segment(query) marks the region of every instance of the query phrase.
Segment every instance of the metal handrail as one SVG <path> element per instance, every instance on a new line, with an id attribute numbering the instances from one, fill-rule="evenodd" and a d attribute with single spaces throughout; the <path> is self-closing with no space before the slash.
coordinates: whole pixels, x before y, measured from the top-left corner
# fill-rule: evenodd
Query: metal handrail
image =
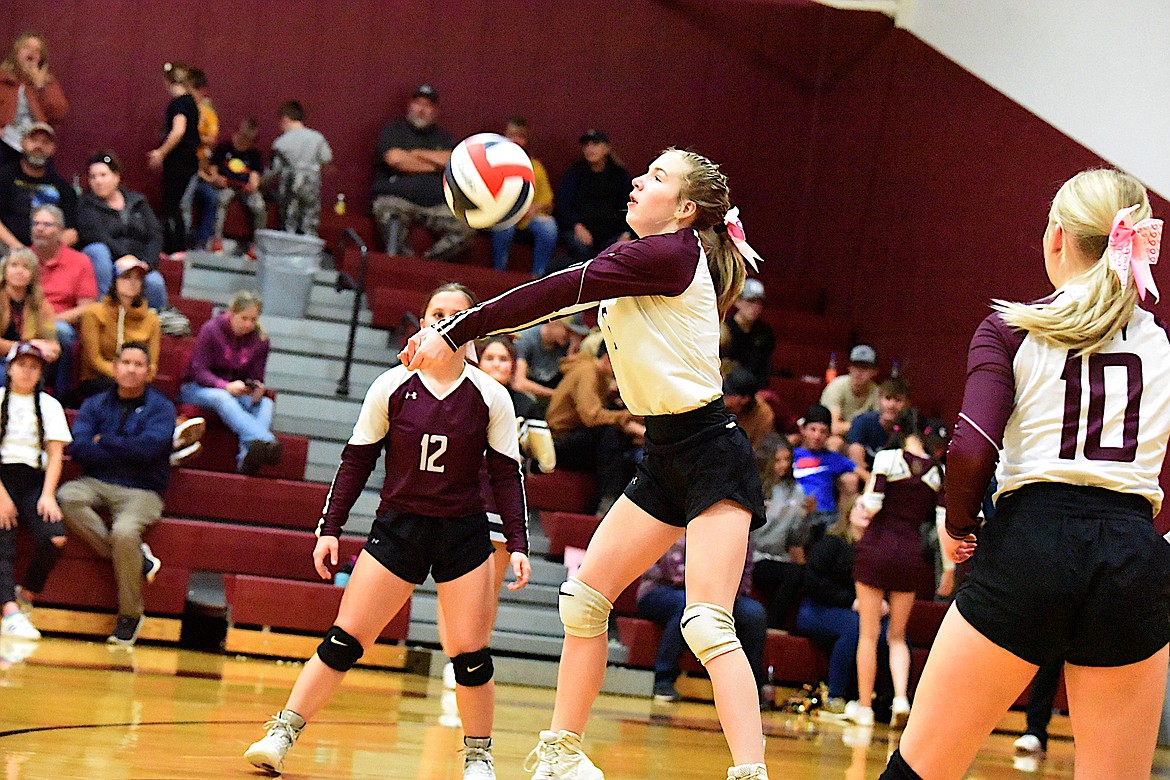
<path id="1" fill-rule="evenodd" d="M 344 359 L 342 374 L 337 385 L 336 394 L 342 396 L 348 396 L 350 389 L 350 376 L 361 304 L 365 288 L 368 260 L 368 247 L 352 227 L 343 229 L 343 237 L 341 253 L 344 257 L 344 239 L 348 238 L 352 244 L 360 250 L 360 262 L 357 280 L 350 278 L 354 292 L 354 299 L 350 322 L 346 351 Z"/>

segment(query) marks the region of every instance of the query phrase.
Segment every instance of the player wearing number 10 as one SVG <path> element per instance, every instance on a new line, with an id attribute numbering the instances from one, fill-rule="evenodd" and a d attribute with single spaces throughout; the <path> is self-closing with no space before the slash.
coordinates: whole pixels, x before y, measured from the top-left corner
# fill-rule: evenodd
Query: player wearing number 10
<path id="1" fill-rule="evenodd" d="M 1149 292 L 1159 297 L 1149 269 L 1158 256 L 1162 221 L 1152 219 L 1146 190 L 1132 177 L 1114 170 L 1090 170 L 1073 177 L 1055 194 L 1042 242 L 1046 271 L 1056 293 L 1034 304 L 995 303 L 996 312 L 983 321 L 970 344 L 967 389 L 948 455 L 945 550 L 958 563 L 975 553 L 972 570 L 942 624 L 921 679 L 906 731 L 882 778 L 961 778 L 984 740 L 1041 665 L 1064 662 L 1075 743 L 1077 778 L 1149 778 L 1165 687 L 1170 629 L 1170 548 L 1151 523 L 1164 498 L 1158 479 L 1170 435 L 1170 342 L 1165 324 L 1135 303 Z M 976 514 L 994 471 L 998 481 L 995 518 L 981 528 Z"/>
<path id="2" fill-rule="evenodd" d="M 329 565 L 338 563 L 338 535 L 384 449 L 386 475 L 374 525 L 346 588 L 335 623 L 301 672 L 284 709 L 269 723 L 267 734 L 244 753 L 251 764 L 279 774 L 286 754 L 307 722 L 323 707 L 344 677 L 428 574 L 434 577 L 444 621 L 443 649 L 453 659 L 458 707 L 465 733 L 464 780 L 495 780 L 490 750 L 494 705 L 493 662 L 487 646 L 495 615 L 497 582 L 479 476 L 485 465 L 516 579 L 508 589 L 523 588 L 530 576 L 525 506 L 513 404 L 505 388 L 479 369 L 466 364 L 462 348 L 447 360 L 424 371 L 412 371 L 401 365 L 381 374 L 370 387 L 325 503 L 312 560 L 322 579 L 330 579 Z M 432 293 L 421 320 L 423 327 L 475 305 L 470 290 L 450 283 Z"/>

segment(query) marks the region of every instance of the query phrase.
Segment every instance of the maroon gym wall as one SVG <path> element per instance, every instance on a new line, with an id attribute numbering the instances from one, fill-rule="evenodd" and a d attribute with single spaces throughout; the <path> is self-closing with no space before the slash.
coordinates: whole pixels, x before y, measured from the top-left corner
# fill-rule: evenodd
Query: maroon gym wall
<path id="1" fill-rule="evenodd" d="M 878 14 L 836 11 L 802 0 L 610 0 L 584 3 L 446 0 L 326 3 L 316 0 L 191 3 L 63 0 L 47 4 L 16 0 L 0 16 L 5 41 L 26 29 L 41 29 L 49 38 L 50 60 L 73 104 L 61 131 L 60 168 L 71 175 L 100 144 L 117 148 L 127 164 L 126 185 L 157 194 L 157 174 L 145 170 L 145 153 L 157 143 L 164 104 L 160 64 L 171 57 L 206 69 L 225 135 L 245 114 L 260 117 L 265 148 L 275 134 L 275 111 L 281 100 L 296 97 L 334 146 L 337 163 L 325 178 L 325 200 L 344 191 L 353 209 L 365 208 L 376 136 L 386 120 L 400 115 L 413 85 L 428 80 L 442 93 L 443 125 L 456 137 L 500 126 L 511 113 L 524 113 L 534 125 L 533 152 L 544 160 L 555 180 L 577 153 L 576 137 L 588 126 L 603 127 L 634 174 L 665 144 L 692 145 L 724 163 L 754 245 L 766 256 L 765 281 L 829 288 L 828 311 L 856 322 L 860 336 L 877 344 L 884 361 L 900 358 L 921 402 L 952 417 L 959 404 L 967 340 L 993 295 L 1024 299 L 1046 292 L 1038 246 L 1048 200 L 1061 180 L 1101 160 Z"/>

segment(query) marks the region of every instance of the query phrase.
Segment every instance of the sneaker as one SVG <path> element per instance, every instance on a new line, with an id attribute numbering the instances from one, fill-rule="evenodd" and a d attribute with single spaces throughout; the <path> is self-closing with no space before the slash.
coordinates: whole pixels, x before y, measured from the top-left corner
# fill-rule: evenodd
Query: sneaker
<path id="1" fill-rule="evenodd" d="M 463 780 L 495 780 L 495 776 L 491 752 L 492 742 L 491 738 L 476 738 L 464 737 L 464 761 Z"/>
<path id="2" fill-rule="evenodd" d="M 118 615 L 113 634 L 107 637 L 107 643 L 130 648 L 135 642 L 143 621 L 143 616 L 130 616 Z"/>
<path id="3" fill-rule="evenodd" d="M 586 756 L 581 747 L 581 736 L 562 729 L 561 731 L 540 731 L 538 744 L 527 757 L 524 770 L 533 773 L 533 780 L 604 780 L 604 775 Z"/>
<path id="4" fill-rule="evenodd" d="M 840 697 L 833 697 L 826 700 L 819 711 L 821 717 L 831 719 L 840 719 L 844 717 L 846 706 L 846 700 Z"/>
<path id="5" fill-rule="evenodd" d="M 542 420 L 531 420 L 527 419 L 522 422 L 520 430 L 520 446 L 523 453 L 535 460 L 541 472 L 550 473 L 556 469 L 556 452 L 551 433 L 546 422 Z"/>
<path id="6" fill-rule="evenodd" d="M 659 680 L 654 682 L 653 693 L 653 697 L 654 701 L 662 703 L 670 703 L 679 701 L 681 697 L 672 680 Z"/>
<path id="7" fill-rule="evenodd" d="M 1044 752 L 1044 748 L 1040 740 L 1036 735 L 1025 733 L 1013 743 L 1014 750 L 1020 754 L 1039 754 Z"/>
<path id="8" fill-rule="evenodd" d="M 9 664 L 21 663 L 34 653 L 39 645 L 34 641 L 14 636 L 0 636 L 0 663 Z"/>
<path id="9" fill-rule="evenodd" d="M 907 697 L 894 697 L 891 706 L 891 717 L 890 724 L 891 728 L 898 729 L 904 728 L 909 716 L 911 707 Z"/>
<path id="10" fill-rule="evenodd" d="M 176 424 L 173 436 L 173 450 L 177 451 L 186 448 L 200 440 L 206 431 L 206 420 L 202 417 L 185 418 L 181 417 L 176 420 Z"/>
<path id="11" fill-rule="evenodd" d="M 283 770 L 284 757 L 295 742 L 305 725 L 305 720 L 295 712 L 286 709 L 277 714 L 266 725 L 267 732 L 265 736 L 251 745 L 244 754 L 245 759 L 254 766 L 279 775 Z"/>
<path id="12" fill-rule="evenodd" d="M 256 260 L 258 256 L 257 251 L 256 245 L 254 244 L 250 244 L 245 253 L 245 257 L 249 260 Z"/>
<path id="13" fill-rule="evenodd" d="M 21 612 L 27 615 L 33 610 L 33 600 L 27 594 L 20 585 L 15 585 L 14 590 L 15 595 L 14 599 Z"/>
<path id="14" fill-rule="evenodd" d="M 282 444 L 278 439 L 265 442 L 265 447 L 263 455 L 263 461 L 265 465 L 276 465 L 280 463 L 282 456 Z"/>
<path id="15" fill-rule="evenodd" d="M 843 715 L 844 719 L 851 721 L 855 724 L 861 726 L 872 726 L 874 722 L 874 715 L 871 707 L 862 707 L 858 701 L 850 701 L 845 706 Z"/>
<path id="16" fill-rule="evenodd" d="M 149 545 L 143 542 L 140 547 L 143 556 L 142 573 L 143 577 L 148 584 L 154 582 L 158 572 L 162 566 L 161 560 L 154 555 Z"/>
<path id="17" fill-rule="evenodd" d="M 3 617 L 0 621 L 0 635 L 13 638 L 34 641 L 41 639 L 41 634 L 32 624 L 27 616 L 22 612 L 18 611 Z"/>
<path id="18" fill-rule="evenodd" d="M 246 452 L 239 464 L 238 473 L 251 476 L 257 474 L 262 465 L 267 461 L 268 442 L 258 439 L 249 442 Z"/>
<path id="19" fill-rule="evenodd" d="M 178 450 L 173 451 L 169 459 L 170 465 L 173 467 L 180 466 L 194 458 L 202 449 L 202 442 L 196 441 L 188 446 Z"/>
<path id="20" fill-rule="evenodd" d="M 768 780 L 767 770 L 765 764 L 761 763 L 757 764 L 745 764 L 731 767 L 728 769 L 727 780 Z"/>
<path id="21" fill-rule="evenodd" d="M 214 238 L 209 242 L 208 250 L 212 253 L 219 254 L 223 252 L 223 242 L 221 238 Z"/>

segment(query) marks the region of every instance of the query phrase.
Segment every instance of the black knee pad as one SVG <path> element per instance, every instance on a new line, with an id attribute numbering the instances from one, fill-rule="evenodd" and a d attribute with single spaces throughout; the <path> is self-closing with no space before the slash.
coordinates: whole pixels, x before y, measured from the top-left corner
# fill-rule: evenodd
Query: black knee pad
<path id="1" fill-rule="evenodd" d="M 909 765 L 902 756 L 899 749 L 894 751 L 890 759 L 884 772 L 880 775 L 879 780 L 923 780 L 919 774 L 913 769 Z"/>
<path id="2" fill-rule="evenodd" d="M 359 641 L 338 626 L 334 625 L 328 631 L 317 649 L 317 655 L 326 665 L 335 670 L 343 672 L 349 671 L 365 652 Z"/>
<path id="3" fill-rule="evenodd" d="M 494 668 L 490 650 L 486 647 L 476 651 L 460 654 L 452 658 L 455 679 L 457 684 L 466 687 L 478 687 L 487 684 L 492 678 L 494 674 Z"/>

